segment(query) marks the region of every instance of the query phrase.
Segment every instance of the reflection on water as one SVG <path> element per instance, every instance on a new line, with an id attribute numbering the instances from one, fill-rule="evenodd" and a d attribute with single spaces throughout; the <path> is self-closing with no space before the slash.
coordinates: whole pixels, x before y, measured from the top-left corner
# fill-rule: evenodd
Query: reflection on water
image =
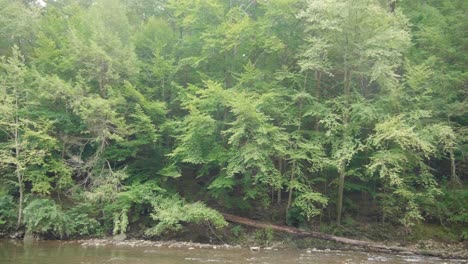
<path id="1" fill-rule="evenodd" d="M 113 246 L 97 247 L 84 247 L 77 243 L 72 242 L 44 241 L 25 243 L 21 241 L 0 240 L 0 263 L 31 264 L 75 264 L 121 263 L 132 264 L 189 264 L 212 263 L 255 264 L 291 264 L 298 263 L 302 264 L 321 263 L 426 263 L 468 263 L 461 260 L 443 260 L 436 258 L 425 257 L 410 255 L 391 255 L 361 252 L 334 251 L 324 252 L 314 252 L 303 250 L 286 249 L 252 252 L 246 249 L 176 249 L 149 247 L 117 247 Z"/>

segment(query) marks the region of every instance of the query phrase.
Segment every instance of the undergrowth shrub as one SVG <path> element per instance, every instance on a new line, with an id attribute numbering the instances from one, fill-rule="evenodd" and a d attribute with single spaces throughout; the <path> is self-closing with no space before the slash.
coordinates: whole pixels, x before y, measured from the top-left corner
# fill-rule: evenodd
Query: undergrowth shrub
<path id="1" fill-rule="evenodd" d="M 442 197 L 438 200 L 437 207 L 437 215 L 442 225 L 458 229 L 459 238 L 463 240 L 468 240 L 468 190 L 464 189 L 452 189 L 448 190 L 444 188 Z"/>
<path id="2" fill-rule="evenodd" d="M 16 215 L 16 205 L 13 200 L 13 199 L 12 195 L 0 194 L 0 230 L 2 230 L 6 231 L 12 229 L 14 226 L 15 221 L 17 216 Z"/>
<path id="3" fill-rule="evenodd" d="M 169 197 L 158 196 L 152 201 L 153 211 L 151 214 L 151 218 L 158 222 L 154 227 L 147 229 L 145 233 L 150 236 L 159 235 L 172 231 L 176 232 L 182 230 L 184 224 L 190 223 L 211 225 L 215 228 L 220 228 L 226 226 L 227 224 L 222 214 L 213 209 L 209 208 L 200 202 L 188 203 L 177 195 Z"/>
<path id="4" fill-rule="evenodd" d="M 70 209 L 66 212 L 72 220 L 71 236 L 77 236 L 102 235 L 103 231 L 101 226 L 94 216 L 95 214 L 93 206 L 89 204 L 78 204 Z"/>
<path id="5" fill-rule="evenodd" d="M 30 234 L 47 235 L 53 235 L 51 236 L 62 238 L 73 233 L 73 219 L 63 211 L 61 207 L 52 200 L 48 199 L 34 199 L 24 209 L 24 223 L 26 227 L 26 232 Z"/>

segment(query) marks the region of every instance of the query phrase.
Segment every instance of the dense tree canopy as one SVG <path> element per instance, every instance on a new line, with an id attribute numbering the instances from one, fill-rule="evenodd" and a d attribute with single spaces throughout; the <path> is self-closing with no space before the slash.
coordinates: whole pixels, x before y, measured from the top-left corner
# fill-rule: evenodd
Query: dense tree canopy
<path id="1" fill-rule="evenodd" d="M 148 237 L 179 230 L 188 222 L 220 227 L 226 224 L 219 212 L 232 212 L 266 218 L 291 225 L 305 225 L 319 221 L 340 225 L 346 218 L 399 225 L 409 232 L 414 225 L 425 222 L 465 228 L 459 234 L 461 239 L 468 239 L 468 192 L 466 188 L 467 152 L 466 52 L 467 2 L 462 0 L 393 1 L 381 0 L 213 0 L 161 1 L 113 0 L 47 1 L 43 5 L 34 1 L 0 0 L 0 229 L 26 228 L 28 232 L 59 237 L 109 233 L 122 234 L 131 229 L 143 229 Z"/>

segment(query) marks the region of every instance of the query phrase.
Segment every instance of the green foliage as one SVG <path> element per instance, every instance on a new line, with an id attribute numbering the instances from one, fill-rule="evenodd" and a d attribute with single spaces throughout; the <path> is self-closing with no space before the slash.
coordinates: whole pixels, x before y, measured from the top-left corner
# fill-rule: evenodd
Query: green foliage
<path id="1" fill-rule="evenodd" d="M 119 213 L 115 213 L 114 216 L 113 220 L 114 224 L 114 228 L 112 233 L 115 235 L 120 234 L 125 234 L 127 230 L 128 224 L 128 218 L 127 213 L 128 213 L 126 209 L 124 209 Z"/>
<path id="2" fill-rule="evenodd" d="M 123 171 L 119 172 L 112 172 L 108 175 L 106 175 L 101 179 L 105 182 L 98 182 L 96 187 L 92 192 L 88 192 L 87 195 L 88 201 L 94 203 L 99 203 L 101 208 L 107 217 L 103 219 L 105 223 L 105 229 L 111 229 L 113 234 L 125 234 L 130 223 L 130 220 L 135 221 L 140 220 L 140 212 L 150 208 L 151 202 L 155 196 L 165 193 L 165 190 L 161 188 L 154 182 L 147 182 L 143 184 L 136 182 L 128 186 L 123 186 L 121 182 L 129 176 Z"/>
<path id="3" fill-rule="evenodd" d="M 0 12 L 0 34 L 2 37 L 0 41 L 0 54 L 4 55 L 10 53 L 10 48 L 14 45 L 19 45 L 22 51 L 29 51 L 31 47 L 27 43 L 33 39 L 37 29 L 37 23 L 39 19 L 40 10 L 34 5 L 27 4 L 27 2 L 19 1 L 1 0 L 0 5 L 2 8 Z"/>
<path id="4" fill-rule="evenodd" d="M 16 217 L 16 209 L 17 211 L 16 205 L 12 196 L 7 194 L 1 193 L 0 196 L 0 229 L 3 230 L 8 230 L 12 228 Z"/>
<path id="5" fill-rule="evenodd" d="M 236 225 L 231 228 L 231 232 L 232 232 L 234 236 L 239 237 L 243 234 L 243 229 L 240 225 Z"/>
<path id="6" fill-rule="evenodd" d="M 410 240 L 416 241 L 439 240 L 446 242 L 454 242 L 463 237 L 459 234 L 463 234 L 467 230 L 463 229 L 446 227 L 439 225 L 423 223 L 413 227 L 413 231 L 408 238 Z M 461 233 L 460 232 L 461 229 Z"/>
<path id="7" fill-rule="evenodd" d="M 4 229 L 14 228 L 14 211 L 18 228 L 24 223 L 30 232 L 58 237 L 133 232 L 155 221 L 147 234 L 154 235 L 181 229 L 185 223 L 224 225 L 221 215 L 199 202 L 190 204 L 184 198 L 203 201 L 221 211 L 235 210 L 246 215 L 258 210 L 273 211 L 276 220 L 296 225 L 311 222 L 317 215 L 324 223 L 342 219 L 351 225 L 360 217 L 403 226 L 408 232 L 425 222 L 439 221 L 442 225 L 460 227 L 466 224 L 464 205 L 467 159 L 466 46 L 466 1 L 452 0 L 398 1 L 364 0 L 316 0 L 232 1 L 210 0 L 126 1 L 120 0 L 50 1 L 42 7 L 32 1 L 0 0 L 0 183 L 6 193 L 1 195 L 0 224 Z M 20 221 L 25 197 L 40 197 L 25 208 L 28 220 Z"/>
<path id="8" fill-rule="evenodd" d="M 274 241 L 274 237 L 275 233 L 274 233 L 273 229 L 269 228 L 265 228 L 265 229 L 256 230 L 254 234 L 255 241 L 256 241 L 267 246 Z"/>
<path id="9" fill-rule="evenodd" d="M 71 220 L 71 227 L 72 231 L 71 236 L 84 236 L 101 235 L 102 231 L 100 223 L 94 218 L 96 214 L 93 207 L 89 204 L 83 203 L 72 207 L 65 212 Z"/>
<path id="10" fill-rule="evenodd" d="M 48 199 L 33 199 L 24 209 L 24 223 L 26 227 L 26 232 L 42 236 L 59 238 L 61 239 L 67 237 L 77 237 L 95 235 L 101 233 L 100 223 L 94 218 L 93 208 L 87 204 L 79 204 L 66 211 L 52 200 Z"/>
<path id="11" fill-rule="evenodd" d="M 26 231 L 31 234 L 46 235 L 51 235 L 60 238 L 60 239 L 73 233 L 73 226 L 71 217 L 58 205 L 52 200 L 48 199 L 35 199 L 28 203 L 28 204 L 24 209 L 24 222 L 26 227 Z"/>
<path id="12" fill-rule="evenodd" d="M 309 220 L 313 217 L 319 215 L 324 207 L 326 207 L 328 200 L 326 197 L 319 193 L 315 192 L 311 190 L 307 190 L 307 191 L 302 188 L 297 188 L 300 193 L 294 201 L 293 205 L 301 210 L 301 214 Z"/>
<path id="13" fill-rule="evenodd" d="M 155 196 L 165 192 L 166 191 L 159 187 L 153 182 L 146 182 L 145 184 L 135 183 L 129 186 L 122 187 L 112 201 L 108 200 L 105 207 L 105 211 L 112 216 L 113 229 L 112 232 L 114 235 L 121 234 L 125 234 L 130 223 L 130 220 L 135 221 L 140 220 L 140 211 L 145 208 L 149 209 Z"/>
<path id="14" fill-rule="evenodd" d="M 304 212 L 301 208 L 293 206 L 289 209 L 287 214 L 286 217 L 286 222 L 288 225 L 298 227 L 306 223 L 307 221 L 307 216 L 302 212 Z"/>
<path id="15" fill-rule="evenodd" d="M 443 194 L 437 203 L 437 213 L 432 216 L 438 217 L 441 223 L 445 226 L 459 229 L 461 232 L 458 233 L 459 237 L 464 240 L 468 240 L 468 231 L 466 227 L 468 220 L 468 208 L 466 202 L 468 198 L 468 191 L 463 189 L 455 190 L 444 189 L 443 190 Z"/>
<path id="16" fill-rule="evenodd" d="M 152 201 L 153 211 L 150 217 L 158 223 L 155 226 L 145 231 L 145 233 L 150 236 L 159 235 L 171 231 L 179 231 L 183 228 L 183 224 L 191 223 L 198 224 L 205 224 L 212 225 L 216 228 L 220 228 L 227 225 L 223 217 L 219 212 L 207 207 L 202 202 L 188 203 L 179 197 L 178 196 L 166 197 L 159 196 Z"/>

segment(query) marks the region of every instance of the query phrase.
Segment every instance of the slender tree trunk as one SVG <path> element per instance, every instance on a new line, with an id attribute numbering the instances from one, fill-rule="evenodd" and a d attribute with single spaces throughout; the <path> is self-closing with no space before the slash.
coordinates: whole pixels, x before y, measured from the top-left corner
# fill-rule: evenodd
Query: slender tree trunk
<path id="1" fill-rule="evenodd" d="M 277 194 L 277 204 L 280 205 L 281 205 L 282 199 L 282 191 L 281 186 L 279 189 L 278 187 Z"/>
<path id="2" fill-rule="evenodd" d="M 340 225 L 341 223 L 343 199 L 343 193 L 345 177 L 345 164 L 343 161 L 341 165 L 340 163 L 339 176 L 338 191 L 337 210 L 337 224 Z"/>
<path id="3" fill-rule="evenodd" d="M 287 214 L 291 205 L 292 201 L 293 192 L 293 188 L 291 187 L 290 187 L 288 196 L 288 200 L 287 204 L 286 213 Z M 293 175 L 291 178 L 291 181 L 295 180 L 294 179 Z"/>
<path id="4" fill-rule="evenodd" d="M 286 218 L 288 214 L 288 212 L 292 203 L 293 189 L 293 188 L 291 185 L 289 188 L 288 200 L 286 210 Z M 294 160 L 293 162 L 290 180 L 290 185 L 294 180 L 295 169 L 296 165 Z"/>
<path id="5" fill-rule="evenodd" d="M 391 0 L 389 6 L 390 12 L 393 13 L 395 12 L 397 0 Z"/>
<path id="6" fill-rule="evenodd" d="M 274 186 L 271 186 L 271 203 L 273 206 L 274 202 L 274 195 L 275 191 Z"/>
<path id="7" fill-rule="evenodd" d="M 277 204 L 280 205 L 281 205 L 282 195 L 282 186 L 279 186 L 277 192 Z M 283 175 L 283 161 L 280 157 L 279 162 L 279 170 L 281 175 Z"/>
<path id="8" fill-rule="evenodd" d="M 302 125 L 302 115 L 303 103 L 301 100 L 299 103 L 298 114 L 298 118 L 299 124 L 298 122 L 297 132 L 300 133 Z M 292 203 L 293 189 L 294 188 L 290 185 L 288 199 L 286 210 L 286 217 L 287 215 L 290 207 Z M 290 184 L 293 182 L 295 178 L 296 160 L 294 159 L 292 164 L 291 173 Z M 308 75 L 307 71 L 305 74 L 303 86 L 303 92 L 305 92 L 306 91 Z M 297 150 L 297 144 L 294 144 L 294 150 Z"/>
<path id="9" fill-rule="evenodd" d="M 454 186 L 459 185 L 461 185 L 461 183 L 460 179 L 456 173 L 456 166 L 454 153 L 452 148 L 449 153 L 450 157 L 451 167 L 451 182 Z"/>
<path id="10" fill-rule="evenodd" d="M 301 100 L 299 103 L 298 114 L 298 118 L 299 124 L 298 122 L 297 132 L 300 133 L 302 125 L 302 115 L 303 103 Z M 291 187 L 290 185 L 288 199 L 286 210 L 286 217 L 287 215 L 290 207 L 292 203 L 293 189 L 292 185 Z M 294 158 L 293 162 L 291 172 L 290 184 L 294 181 L 295 177 L 296 161 Z M 303 89 L 303 92 L 306 92 L 307 82 L 308 76 L 308 72 L 306 72 L 304 77 L 304 81 L 302 89 Z M 297 144 L 294 144 L 294 150 L 297 150 Z"/>
<path id="11" fill-rule="evenodd" d="M 107 70 L 107 66 L 105 62 L 101 62 L 101 66 L 98 79 L 100 94 L 102 98 L 106 98 L 106 93 L 107 95 L 105 84 L 105 75 Z"/>
<path id="12" fill-rule="evenodd" d="M 162 95 L 161 98 L 162 96 L 162 101 L 165 102 L 166 102 L 166 94 L 165 89 L 166 91 L 165 86 L 165 80 L 163 76 L 161 84 Z M 170 103 L 169 100 L 168 103 Z"/>
<path id="13" fill-rule="evenodd" d="M 316 85 L 315 96 L 317 101 L 320 101 L 321 93 L 320 88 L 321 90 L 321 78 L 322 74 L 320 71 L 316 70 L 315 73 Z M 319 121 L 320 121 L 319 117 L 316 117 L 315 124 L 315 131 L 319 131 L 320 127 L 319 126 Z"/>
<path id="14" fill-rule="evenodd" d="M 449 151 L 450 164 L 451 178 L 450 183 L 454 186 L 460 186 L 461 184 L 461 183 L 460 179 L 456 173 L 456 165 L 455 160 L 454 149 L 452 146 Z M 451 124 L 450 116 L 447 116 L 448 125 L 450 126 Z"/>
<path id="15" fill-rule="evenodd" d="M 231 65 L 228 62 L 227 52 L 226 54 L 225 52 L 224 57 L 224 84 L 225 88 L 228 88 L 229 87 L 228 74 L 228 65 Z"/>
<path id="16" fill-rule="evenodd" d="M 344 65 L 344 79 L 343 81 L 345 98 L 346 102 L 346 106 L 343 115 L 343 127 L 344 125 L 343 139 L 346 139 L 348 131 L 349 115 L 349 110 L 351 98 L 350 89 L 350 76 L 351 74 L 348 68 L 347 59 L 347 46 L 345 46 Z M 337 224 L 340 225 L 341 221 L 343 202 L 343 197 L 344 185 L 346 169 L 346 161 L 342 160 L 339 165 L 339 179 L 338 188 L 337 211 Z"/>
<path id="17" fill-rule="evenodd" d="M 24 192 L 23 177 L 21 173 L 21 166 L 19 158 L 20 156 L 20 145 L 19 130 L 18 125 L 19 127 L 18 108 L 18 99 L 16 94 L 15 105 L 15 128 L 14 133 L 15 147 L 16 169 L 16 174 L 18 182 L 19 190 L 20 198 L 19 196 L 18 207 L 18 212 L 17 227 L 15 228 L 19 229 L 21 225 L 22 220 L 23 204 L 24 196 Z"/>
<path id="18" fill-rule="evenodd" d="M 24 191 L 23 178 L 21 172 L 21 167 L 19 164 L 18 158 L 19 154 L 19 146 L 17 141 L 16 146 L 16 155 L 17 159 L 16 170 L 16 174 L 18 182 L 19 188 L 19 193 L 18 210 L 18 214 L 17 228 L 18 230 L 21 225 L 22 219 L 23 205 L 24 195 Z"/>
<path id="19" fill-rule="evenodd" d="M 99 80 L 99 86 L 100 94 L 102 98 L 105 98 L 106 92 L 104 90 L 103 78 L 101 74 L 100 73 Z"/>
<path id="20" fill-rule="evenodd" d="M 384 225 L 385 223 L 386 215 L 385 208 L 383 205 L 381 209 L 382 211 L 382 215 L 381 224 Z M 386 195 L 386 190 L 384 187 L 382 191 L 384 195 L 383 197 L 387 196 Z"/>

